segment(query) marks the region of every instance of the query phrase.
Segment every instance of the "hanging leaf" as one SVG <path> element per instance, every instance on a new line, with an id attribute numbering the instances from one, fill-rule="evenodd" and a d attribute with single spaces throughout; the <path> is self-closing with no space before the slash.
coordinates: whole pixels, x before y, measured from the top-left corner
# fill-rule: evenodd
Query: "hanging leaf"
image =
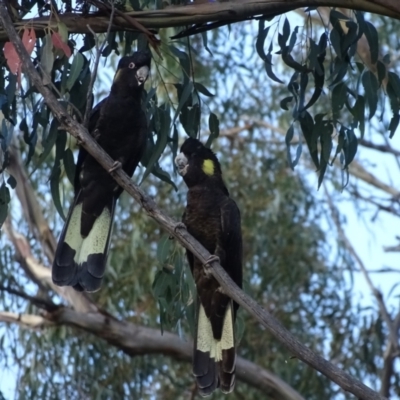
<path id="1" fill-rule="evenodd" d="M 266 57 L 266 60 L 264 64 L 265 69 L 267 74 L 269 78 L 278 83 L 285 83 L 277 77 L 272 70 L 272 54 L 270 53 L 268 53 Z"/>
<path id="2" fill-rule="evenodd" d="M 83 38 L 84 45 L 80 48 L 78 53 L 86 52 L 87 51 L 92 49 L 95 45 L 96 44 L 94 36 L 92 33 L 86 33 L 84 36 L 84 40 Z"/>
<path id="3" fill-rule="evenodd" d="M 319 132 L 314 126 L 314 122 L 310 114 L 306 111 L 299 115 L 299 120 L 301 128 L 309 150 L 310 155 L 314 164 L 318 171 L 319 167 L 319 161 L 317 141 Z M 323 117 L 322 113 L 316 116 L 315 122 L 319 124 L 319 122 Z"/>
<path id="4" fill-rule="evenodd" d="M 210 134 L 207 141 L 205 145 L 205 147 L 210 148 L 211 145 L 214 139 L 215 140 L 219 135 L 219 120 L 215 113 L 210 112 L 209 121 L 209 126 Z"/>
<path id="5" fill-rule="evenodd" d="M 374 116 L 377 109 L 378 99 L 378 91 L 379 85 L 376 76 L 370 71 L 365 71 L 362 77 L 362 83 L 365 91 L 365 95 L 369 108 L 369 120 Z"/>
<path id="6" fill-rule="evenodd" d="M 357 152 L 358 145 L 358 141 L 356 136 L 353 130 L 351 129 L 347 129 L 346 132 L 346 136 L 344 141 L 343 150 L 345 162 L 344 168 L 347 168 L 349 165 L 353 160 Z"/>
<path id="7" fill-rule="evenodd" d="M 3 52 L 5 57 L 7 61 L 7 64 L 12 74 L 16 74 L 19 72 L 19 68 L 21 64 L 21 62 L 13 44 L 14 43 L 8 42 L 4 44 Z"/>
<path id="8" fill-rule="evenodd" d="M 79 51 L 74 57 L 71 67 L 70 73 L 67 79 L 66 86 L 67 91 L 70 91 L 73 86 L 78 78 L 82 70 L 82 68 L 84 64 L 84 58 L 83 56 Z"/>
<path id="9" fill-rule="evenodd" d="M 339 83 L 333 88 L 331 102 L 332 100 L 332 110 L 333 118 L 334 120 L 338 120 L 340 119 L 340 115 L 344 105 L 346 103 L 347 97 L 347 87 L 345 83 L 341 82 L 342 83 Z"/>
<path id="10" fill-rule="evenodd" d="M 291 158 L 290 147 L 290 143 L 293 138 L 294 134 L 294 128 L 293 123 L 289 128 L 286 133 L 285 140 L 286 146 L 287 160 L 290 168 L 293 170 L 293 163 Z"/>
<path id="11" fill-rule="evenodd" d="M 7 180 L 7 184 L 13 189 L 15 189 L 17 185 L 17 182 L 13 175 L 10 174 L 8 179 Z"/>
<path id="12" fill-rule="evenodd" d="M 65 171 L 67 175 L 68 179 L 72 185 L 74 185 L 75 175 L 76 166 L 75 166 L 73 154 L 71 150 L 72 149 L 67 148 L 64 153 L 63 159 Z"/>
<path id="13" fill-rule="evenodd" d="M 178 88 L 179 103 L 174 116 L 173 119 L 172 123 L 175 123 L 176 120 L 183 107 L 184 107 L 188 100 L 193 90 L 193 83 L 190 81 L 188 81 L 181 92 L 181 95 L 179 96 L 181 85 L 178 84 L 174 85 Z"/>
<path id="14" fill-rule="evenodd" d="M 60 34 L 56 32 L 53 32 L 51 37 L 52 39 L 52 43 L 54 47 L 59 49 L 63 51 L 67 58 L 68 58 L 72 55 L 71 50 L 67 43 L 65 43 L 62 39 Z"/>
<path id="15" fill-rule="evenodd" d="M 157 114 L 159 118 L 160 124 L 159 128 L 157 132 L 157 140 L 149 160 L 147 163 L 145 172 L 141 181 L 141 184 L 150 173 L 152 169 L 155 164 L 159 159 L 165 148 L 167 144 L 171 123 L 170 112 L 169 107 L 162 108 L 160 106 L 157 110 Z"/>
<path id="16" fill-rule="evenodd" d="M 195 81 L 194 86 L 199 92 L 208 97 L 214 97 L 215 95 L 213 94 L 203 85 L 200 83 L 196 82 Z"/>
<path id="17" fill-rule="evenodd" d="M 261 59 L 265 61 L 266 57 L 266 55 L 264 50 L 264 46 L 265 40 L 268 34 L 270 27 L 264 28 L 266 22 L 262 19 L 259 20 L 259 25 L 258 34 L 256 42 L 256 48 L 257 52 Z"/>
<path id="18" fill-rule="evenodd" d="M 0 187 L 0 229 L 3 224 L 7 216 L 8 212 L 8 205 L 10 201 L 10 193 L 8 188 L 4 182 L 3 182 Z"/>
<path id="19" fill-rule="evenodd" d="M 11 42 L 7 42 L 4 46 L 4 55 L 7 61 L 7 64 L 12 74 L 20 76 L 21 71 L 21 66 L 22 64 L 16 51 L 14 46 Z M 35 44 L 36 37 L 34 29 L 25 29 L 22 38 L 22 42 L 29 55 L 31 54 L 34 48 Z"/>
<path id="20" fill-rule="evenodd" d="M 288 96 L 284 98 L 280 101 L 280 107 L 285 110 L 289 110 L 289 102 L 290 104 L 293 100 L 293 96 Z"/>
<path id="21" fill-rule="evenodd" d="M 52 40 L 50 34 L 47 34 L 44 39 L 43 39 L 45 43 L 41 50 L 41 65 L 44 71 L 48 73 L 50 76 L 53 67 L 54 61 L 53 45 Z M 47 82 L 45 83 L 49 83 L 51 82 Z"/>

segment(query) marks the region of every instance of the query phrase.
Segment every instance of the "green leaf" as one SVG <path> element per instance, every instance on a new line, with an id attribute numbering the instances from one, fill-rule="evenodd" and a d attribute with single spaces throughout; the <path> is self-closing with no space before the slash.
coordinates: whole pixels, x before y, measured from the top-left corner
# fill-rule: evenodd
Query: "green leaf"
<path id="1" fill-rule="evenodd" d="M 142 183 L 150 173 L 153 167 L 160 157 L 166 147 L 170 130 L 171 120 L 169 107 L 162 108 L 158 107 L 156 110 L 157 115 L 159 118 L 160 123 L 160 127 L 157 133 L 157 140 L 149 160 L 146 166 L 146 169 L 141 182 Z"/>
<path id="2" fill-rule="evenodd" d="M 278 83 L 285 83 L 277 77 L 272 70 L 272 57 L 271 53 L 268 53 L 266 57 L 266 60 L 264 64 L 265 69 L 267 74 L 269 78 Z"/>
<path id="3" fill-rule="evenodd" d="M 215 95 L 213 94 L 203 85 L 201 83 L 195 82 L 194 85 L 196 89 L 197 90 L 204 95 L 208 97 L 214 97 Z"/>
<path id="4" fill-rule="evenodd" d="M 51 36 L 50 34 L 47 34 L 43 40 L 45 42 L 41 50 L 41 65 L 44 71 L 48 73 L 50 76 L 53 67 L 54 61 L 53 45 L 52 41 Z"/>
<path id="5" fill-rule="evenodd" d="M 171 185 L 174 189 L 176 192 L 178 189 L 174 182 L 173 182 L 169 173 L 161 168 L 158 162 L 156 162 L 151 171 L 151 173 L 162 181 L 166 183 Z"/>
<path id="6" fill-rule="evenodd" d="M 10 73 L 8 77 L 9 83 L 6 88 L 6 94 L 8 102 L 8 103 L 10 106 L 13 102 L 14 101 L 17 84 L 17 75 L 11 74 Z"/>
<path id="7" fill-rule="evenodd" d="M 342 126 L 341 126 L 338 137 L 338 143 L 335 154 L 332 160 L 332 164 L 333 164 L 338 154 L 340 154 L 343 148 L 344 142 L 346 137 L 345 128 Z"/>
<path id="8" fill-rule="evenodd" d="M 349 64 L 345 61 L 342 60 L 338 57 L 336 57 L 334 61 L 334 70 L 331 76 L 332 82 L 330 86 L 332 87 L 343 80 L 343 79 L 347 73 L 348 68 Z"/>
<path id="9" fill-rule="evenodd" d="M 387 69 L 385 64 L 383 62 L 379 61 L 377 61 L 377 72 L 378 76 L 379 86 L 381 86 L 383 81 L 386 77 L 387 73 Z"/>
<path id="10" fill-rule="evenodd" d="M 342 83 L 339 83 L 333 88 L 331 102 L 332 100 L 332 108 L 333 118 L 334 120 L 338 120 L 340 119 L 340 115 L 344 105 L 345 105 L 347 98 L 347 87 L 345 83 L 341 82 Z"/>
<path id="11" fill-rule="evenodd" d="M 83 56 L 79 51 L 74 57 L 71 67 L 69 75 L 67 79 L 66 86 L 67 91 L 70 91 L 73 86 L 78 78 L 82 70 L 82 68 L 84 64 L 84 58 Z"/>
<path id="12" fill-rule="evenodd" d="M 219 135 L 219 120 L 215 113 L 210 112 L 209 121 L 209 126 L 210 134 L 207 141 L 205 146 L 208 148 L 210 147 L 214 139 L 215 140 Z"/>
<path id="13" fill-rule="evenodd" d="M 207 32 L 205 31 L 203 32 L 201 32 L 202 39 L 203 41 L 203 45 L 206 51 L 212 56 L 213 56 L 213 54 L 210 49 L 209 50 L 208 43 Z"/>
<path id="14" fill-rule="evenodd" d="M 71 184 L 74 185 L 75 175 L 76 166 L 75 166 L 73 154 L 71 150 L 72 149 L 67 148 L 64 153 L 63 159 L 64 163 L 64 167 L 68 178 Z"/>
<path id="15" fill-rule="evenodd" d="M 293 138 L 294 134 L 294 128 L 293 123 L 289 128 L 286 133 L 285 140 L 286 146 L 287 160 L 289 165 L 292 170 L 294 169 L 293 163 L 291 158 L 290 147 L 290 143 Z"/>
<path id="16" fill-rule="evenodd" d="M 166 261 L 166 260 L 169 255 L 171 247 L 172 242 L 173 241 L 169 239 L 169 235 L 164 235 L 159 242 L 157 248 L 157 258 L 160 264 L 163 265 Z"/>
<path id="17" fill-rule="evenodd" d="M 188 55 L 184 52 L 178 49 L 174 46 L 170 44 L 169 48 L 174 55 L 178 58 L 183 72 L 183 76 L 184 86 L 188 83 L 190 75 L 190 61 Z"/>
<path id="18" fill-rule="evenodd" d="M 61 174 L 61 169 L 59 165 L 54 165 L 54 166 L 51 173 L 50 180 L 50 188 L 53 201 L 57 211 L 63 220 L 64 221 L 66 219 L 61 202 L 60 197 L 59 183 L 59 179 Z"/>
<path id="19" fill-rule="evenodd" d="M 17 185 L 17 182 L 13 175 L 10 174 L 8 180 L 7 179 L 7 184 L 13 189 L 15 189 Z"/>
<path id="20" fill-rule="evenodd" d="M 0 229 L 3 224 L 7 216 L 8 212 L 8 205 L 10 201 L 10 193 L 8 188 L 4 182 L 3 182 L 0 187 Z"/>
<path id="21" fill-rule="evenodd" d="M 179 98 L 179 103 L 177 108 L 173 119 L 173 123 L 175 123 L 176 119 L 184 106 L 185 106 L 189 98 L 193 91 L 193 83 L 189 80 L 185 86 L 183 86 L 183 90 Z M 177 89 L 179 85 L 175 85 Z M 178 89 L 178 96 L 179 94 L 180 90 Z"/>
<path id="22" fill-rule="evenodd" d="M 341 38 L 340 34 L 336 29 L 332 29 L 330 33 L 330 41 L 334 49 L 336 54 L 340 59 L 342 58 L 341 49 L 341 42 L 340 44 Z"/>
<path id="23" fill-rule="evenodd" d="M 258 34 L 256 42 L 256 48 L 257 52 L 261 59 L 265 61 L 266 57 L 265 51 L 264 50 L 264 46 L 265 40 L 268 34 L 270 27 L 264 28 L 266 22 L 262 19 L 259 20 L 259 25 Z"/>
<path id="24" fill-rule="evenodd" d="M 370 49 L 371 61 L 374 65 L 377 62 L 379 54 L 379 48 L 378 33 L 376 29 L 373 24 L 368 21 L 365 21 L 364 29 L 364 33 L 368 42 L 369 47 Z"/>
<path id="25" fill-rule="evenodd" d="M 95 42 L 94 35 L 91 33 L 86 33 L 84 36 L 84 44 L 80 49 L 78 53 L 79 55 L 79 53 L 87 51 L 91 49 L 95 46 Z"/>
<path id="26" fill-rule="evenodd" d="M 308 149 L 313 162 L 318 170 L 320 165 L 319 161 L 317 141 L 320 130 L 318 130 L 320 123 L 321 119 L 323 118 L 323 114 L 318 114 L 315 118 L 316 124 L 318 127 L 314 127 L 314 122 L 310 114 L 306 111 L 299 115 L 299 120 L 302 131 L 307 144 Z"/>
<path id="27" fill-rule="evenodd" d="M 293 100 L 293 96 L 288 96 L 284 98 L 280 101 L 280 107 L 285 110 L 289 110 L 288 104 L 289 105 Z"/>
<path id="28" fill-rule="evenodd" d="M 331 123 L 325 121 L 324 128 L 325 128 L 321 134 L 320 138 L 321 142 L 321 159 L 325 160 L 328 164 L 329 163 L 330 155 L 332 148 L 332 138 L 331 136 L 333 131 L 333 127 Z"/>
<path id="29" fill-rule="evenodd" d="M 40 155 L 37 163 L 30 175 L 32 175 L 42 164 L 49 154 L 55 143 L 57 138 L 58 133 L 59 123 L 57 119 L 55 118 L 54 117 L 50 125 L 49 133 L 45 139 L 43 144 L 44 148 L 42 154 Z"/>
<path id="30" fill-rule="evenodd" d="M 369 108 L 369 120 L 373 117 L 377 109 L 378 99 L 378 95 L 377 93 L 379 86 L 377 79 L 374 74 L 370 71 L 365 71 L 362 77 L 362 83 L 365 91 L 365 95 Z"/>
<path id="31" fill-rule="evenodd" d="M 348 129 L 347 131 L 346 129 L 346 136 L 343 147 L 345 162 L 344 168 L 347 168 L 349 165 L 353 160 L 357 152 L 358 145 L 358 141 L 357 138 L 352 129 Z"/>
<path id="32" fill-rule="evenodd" d="M 399 114 L 395 114 L 391 119 L 388 129 L 390 133 L 389 137 L 392 138 L 394 135 L 396 131 L 400 121 L 400 116 Z"/>
<path id="33" fill-rule="evenodd" d="M 61 159 L 63 159 L 67 137 L 65 131 L 58 131 L 56 142 L 56 146 L 55 159 L 50 178 L 50 188 L 54 204 L 61 218 L 65 221 L 65 217 L 60 198 L 59 181 L 61 174 L 61 169 L 60 165 Z"/>

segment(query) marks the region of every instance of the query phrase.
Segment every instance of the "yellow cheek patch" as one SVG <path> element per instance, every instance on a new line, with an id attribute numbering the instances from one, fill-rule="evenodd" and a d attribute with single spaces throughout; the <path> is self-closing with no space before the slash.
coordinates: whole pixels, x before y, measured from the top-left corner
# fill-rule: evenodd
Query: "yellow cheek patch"
<path id="1" fill-rule="evenodd" d="M 215 168 L 213 160 L 207 159 L 205 160 L 204 160 L 202 168 L 205 174 L 211 176 L 214 174 L 214 168 Z"/>

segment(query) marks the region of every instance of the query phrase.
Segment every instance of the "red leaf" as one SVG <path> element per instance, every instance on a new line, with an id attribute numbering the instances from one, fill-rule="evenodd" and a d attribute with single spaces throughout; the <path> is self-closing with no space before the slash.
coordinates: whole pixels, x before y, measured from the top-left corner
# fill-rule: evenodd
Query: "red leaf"
<path id="1" fill-rule="evenodd" d="M 31 54 L 34 48 L 36 39 L 36 35 L 34 30 L 33 29 L 27 30 L 29 29 L 24 29 L 24 31 L 22 39 L 23 44 L 29 55 Z"/>
<path id="2" fill-rule="evenodd" d="M 17 74 L 20 67 L 21 63 L 20 59 L 16 51 L 14 45 L 10 42 L 6 42 L 4 46 L 3 52 L 5 57 L 7 61 L 7 64 L 12 74 Z"/>
<path id="3" fill-rule="evenodd" d="M 69 46 L 65 43 L 62 40 L 61 36 L 57 32 L 53 32 L 52 35 L 52 42 L 54 47 L 62 50 L 68 58 L 71 56 L 71 50 Z"/>

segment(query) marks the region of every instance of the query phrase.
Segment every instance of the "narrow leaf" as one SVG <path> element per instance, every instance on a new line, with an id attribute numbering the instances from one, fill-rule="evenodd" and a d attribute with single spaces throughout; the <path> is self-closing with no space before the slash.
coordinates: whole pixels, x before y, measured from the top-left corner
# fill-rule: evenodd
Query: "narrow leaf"
<path id="1" fill-rule="evenodd" d="M 82 68 L 84 64 L 84 59 L 81 53 L 79 51 L 74 57 L 73 61 L 71 66 L 70 73 L 67 79 L 66 86 L 67 91 L 70 91 L 73 86 L 78 78 L 81 72 Z"/>
<path id="2" fill-rule="evenodd" d="M 373 117 L 377 109 L 378 99 L 378 93 L 377 93 L 379 86 L 377 79 L 374 74 L 370 71 L 365 71 L 362 77 L 362 83 L 365 91 L 365 95 L 369 108 L 369 120 Z"/>

